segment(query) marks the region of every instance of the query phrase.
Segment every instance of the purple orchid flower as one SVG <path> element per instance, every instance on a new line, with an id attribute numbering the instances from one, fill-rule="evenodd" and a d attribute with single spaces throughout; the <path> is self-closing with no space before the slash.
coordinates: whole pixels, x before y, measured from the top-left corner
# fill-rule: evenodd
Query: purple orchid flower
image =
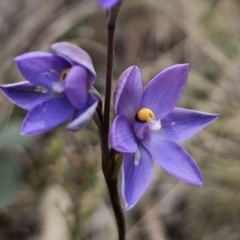
<path id="1" fill-rule="evenodd" d="M 109 10 L 118 5 L 122 0 L 97 0 L 97 3 L 105 10 Z"/>
<path id="2" fill-rule="evenodd" d="M 95 71 L 93 67 L 91 58 L 85 51 L 73 44 L 65 42 L 52 44 L 52 48 L 56 53 L 41 52 L 39 51 L 26 53 L 14 58 L 22 75 L 27 81 L 11 84 L 1 85 L 0 87 L 3 93 L 14 103 L 24 109 L 29 111 L 22 124 L 21 131 L 22 135 L 28 135 L 39 134 L 51 130 L 64 122 L 72 116 L 72 121 L 66 126 L 69 130 L 74 131 L 78 130 L 86 125 L 93 115 L 98 104 L 98 99 L 91 92 L 91 88 L 95 81 L 96 77 Z"/>
<path id="3" fill-rule="evenodd" d="M 110 136 L 111 146 L 115 149 L 123 154 L 122 193 L 125 203 L 125 209 L 129 210 L 136 204 L 143 195 L 149 186 L 153 175 L 153 158 L 166 171 L 175 177 L 190 184 L 197 185 L 202 185 L 202 176 L 198 167 L 192 158 L 178 143 L 190 137 L 215 120 L 219 115 L 180 108 L 175 107 L 182 95 L 186 84 L 188 72 L 188 64 L 178 64 L 164 70 L 153 78 L 144 89 L 140 69 L 135 66 L 128 68 L 119 78 L 114 97 L 115 110 L 117 115 L 112 125 Z"/>

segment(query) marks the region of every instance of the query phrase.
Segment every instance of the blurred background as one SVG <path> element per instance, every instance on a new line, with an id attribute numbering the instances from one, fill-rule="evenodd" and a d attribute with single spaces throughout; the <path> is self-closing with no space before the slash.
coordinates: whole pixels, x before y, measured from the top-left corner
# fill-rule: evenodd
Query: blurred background
<path id="1" fill-rule="evenodd" d="M 187 88 L 178 106 L 214 113 L 221 113 L 219 120 L 182 144 L 200 165 L 204 178 L 204 187 L 198 188 L 183 183 L 166 174 L 156 165 L 154 180 L 147 193 L 133 210 L 127 212 L 127 240 L 240 240 L 240 74 L 240 2 L 236 0 L 125 0 L 119 18 L 116 35 L 114 77 L 114 87 L 121 72 L 131 65 L 136 64 L 141 68 L 145 83 L 164 68 L 176 63 L 190 62 L 190 70 Z M 27 112 L 15 106 L 1 94 L 0 103 L 0 240 L 116 240 L 116 230 L 107 192 L 101 169 L 100 149 L 96 126 L 92 122 L 83 130 L 74 134 L 67 131 L 63 126 L 48 133 L 33 137 L 20 136 L 20 124 Z M 104 86 L 106 55 L 105 13 L 97 5 L 94 0 L 0 0 L 0 84 L 16 82 L 23 80 L 13 61 L 14 57 L 25 52 L 38 50 L 49 51 L 52 43 L 59 41 L 70 41 L 84 48 L 92 57 L 98 77 L 96 88 L 104 95 Z"/>

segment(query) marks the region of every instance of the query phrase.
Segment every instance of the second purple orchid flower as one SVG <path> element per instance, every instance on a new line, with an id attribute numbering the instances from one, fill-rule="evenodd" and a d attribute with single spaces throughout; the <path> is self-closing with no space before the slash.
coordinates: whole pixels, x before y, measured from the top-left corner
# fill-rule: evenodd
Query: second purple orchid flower
<path id="1" fill-rule="evenodd" d="M 50 130 L 56 127 L 72 117 L 71 122 L 66 126 L 69 130 L 74 131 L 78 130 L 85 126 L 92 117 L 98 104 L 98 99 L 91 93 L 91 89 L 96 79 L 95 71 L 90 57 L 85 51 L 73 44 L 65 42 L 52 44 L 52 48 L 56 53 L 42 52 L 38 51 L 23 54 L 15 58 L 18 67 L 22 75 L 27 80 L 19 83 L 1 85 L 0 87 L 3 93 L 13 102 L 24 109 L 29 111 L 22 124 L 21 134 L 26 135 L 39 134 Z"/>
<path id="2" fill-rule="evenodd" d="M 129 210 L 136 204 L 143 195 L 149 186 L 153 176 L 153 158 L 167 172 L 179 179 L 190 184 L 197 185 L 202 185 L 202 175 L 196 163 L 192 158 L 178 143 L 190 137 L 215 120 L 219 115 L 175 107 L 182 95 L 186 84 L 188 72 L 188 64 L 179 64 L 166 69 L 153 78 L 144 89 L 140 70 L 135 66 L 128 68 L 119 78 L 115 93 L 114 100 L 115 110 L 117 115 L 113 123 L 110 134 L 112 147 L 123 154 L 122 185 L 122 194 L 125 201 L 125 209 Z"/>

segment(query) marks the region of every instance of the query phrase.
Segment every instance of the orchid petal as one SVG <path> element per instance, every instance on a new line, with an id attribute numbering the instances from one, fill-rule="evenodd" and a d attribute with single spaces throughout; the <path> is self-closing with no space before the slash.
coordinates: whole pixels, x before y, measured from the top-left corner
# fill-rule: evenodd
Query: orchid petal
<path id="1" fill-rule="evenodd" d="M 125 202 L 125 209 L 128 210 L 132 208 L 136 204 L 146 191 L 150 184 L 152 179 L 154 170 L 153 163 L 152 159 L 149 153 L 144 147 L 140 145 L 139 148 L 139 152 L 135 153 L 124 153 L 123 159 L 123 163 L 122 186 L 122 190 L 123 198 Z M 135 154 L 139 154 L 138 156 Z"/>
<path id="2" fill-rule="evenodd" d="M 120 152 L 129 153 L 133 153 L 137 152 L 138 147 L 137 146 L 136 137 L 135 139 L 134 133 L 129 122 L 128 121 L 123 115 L 118 115 L 115 119 L 112 125 L 110 133 L 110 145 L 115 149 Z"/>
<path id="3" fill-rule="evenodd" d="M 67 125 L 67 129 L 74 132 L 79 130 L 86 126 L 89 121 L 90 121 L 94 114 L 98 105 L 98 99 L 94 96 L 91 94 L 89 94 L 88 97 L 88 101 L 86 105 L 85 109 L 79 110 L 75 113 L 72 121 Z"/>
<path id="4" fill-rule="evenodd" d="M 169 114 L 173 109 L 176 105 L 180 99 L 183 93 L 186 84 L 188 72 L 188 64 L 178 64 L 168 68 L 164 70 L 153 78 L 147 85 L 143 95 L 142 104 L 142 108 L 147 108 L 151 109 L 154 113 L 157 119 L 161 119 Z"/>
<path id="5" fill-rule="evenodd" d="M 31 110 L 29 112 L 25 118 L 22 124 L 21 134 L 25 135 L 31 135 L 43 133 L 56 127 L 61 124 L 65 121 L 73 114 L 74 110 L 74 108 L 66 98 L 67 97 L 63 96 L 62 97 L 51 99 L 42 103 Z"/>
<path id="6" fill-rule="evenodd" d="M 80 110 L 85 109 L 87 102 L 88 94 L 87 83 L 88 85 L 87 78 L 87 73 L 86 69 L 81 66 L 73 66 L 67 75 L 65 79 L 65 91 L 67 96 L 69 100 L 73 105 L 75 107 Z"/>
<path id="7" fill-rule="evenodd" d="M 96 79 L 96 75 L 91 58 L 88 53 L 79 47 L 71 43 L 67 42 L 60 42 L 52 45 L 51 47 L 54 51 L 58 55 L 66 59 L 74 65 L 80 65 L 86 68 L 90 73 L 90 84 L 88 85 L 92 86 L 94 83 Z"/>
<path id="8" fill-rule="evenodd" d="M 123 115 L 131 121 L 133 120 L 137 112 L 140 108 L 141 101 L 143 92 L 143 84 L 142 80 L 141 73 L 138 67 L 134 66 L 132 66 L 123 72 L 118 81 L 115 92 L 114 97 L 115 110 L 117 115 L 123 114 L 121 115 Z"/>
<path id="9" fill-rule="evenodd" d="M 162 168 L 170 174 L 179 179 L 190 184 L 197 185 L 202 185 L 202 176 L 200 171 L 197 165 L 190 155 L 178 144 L 157 134 L 150 134 L 141 142 L 148 150 L 151 154 L 153 158 L 157 161 Z"/>
<path id="10" fill-rule="evenodd" d="M 216 114 L 211 114 L 203 112 L 192 110 L 180 108 L 175 108 L 171 113 L 161 120 L 161 124 L 162 128 L 159 132 L 161 135 L 174 141 L 181 141 L 185 140 L 201 130 L 209 124 L 217 119 L 218 115 Z"/>
<path id="11" fill-rule="evenodd" d="M 22 108 L 26 110 L 29 110 L 40 104 L 45 101 L 51 99 L 52 97 L 47 90 L 48 89 L 42 89 L 38 88 L 27 81 L 23 81 L 23 82 L 1 85 L 0 88 L 6 97 L 7 97 L 14 103 Z"/>
<path id="12" fill-rule="evenodd" d="M 37 86 L 43 86 L 49 89 L 53 89 L 53 85 L 60 82 L 60 77 L 63 70 L 71 67 L 70 63 L 68 62 L 64 59 L 54 54 L 43 52 L 30 52 L 21 55 L 15 58 L 15 60 L 21 73 L 26 80 Z"/>
<path id="13" fill-rule="evenodd" d="M 150 123 L 148 122 L 143 122 L 136 120 L 134 120 L 133 124 L 133 128 L 136 136 L 137 136 L 138 139 L 143 139 L 147 133 L 148 134 L 150 131 Z"/>
<path id="14" fill-rule="evenodd" d="M 120 0 L 97 0 L 97 3 L 105 10 L 109 10 L 117 5 L 122 1 Z"/>

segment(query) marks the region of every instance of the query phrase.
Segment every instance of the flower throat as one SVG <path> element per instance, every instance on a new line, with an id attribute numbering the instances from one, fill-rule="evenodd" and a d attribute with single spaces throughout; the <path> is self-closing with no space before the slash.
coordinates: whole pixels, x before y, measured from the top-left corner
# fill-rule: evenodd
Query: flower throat
<path id="1" fill-rule="evenodd" d="M 138 120 L 142 122 L 148 122 L 148 123 L 150 130 L 157 131 L 161 129 L 161 124 L 160 120 L 156 120 L 155 115 L 151 109 L 147 108 L 143 108 L 138 111 L 136 116 L 137 120 Z"/>

